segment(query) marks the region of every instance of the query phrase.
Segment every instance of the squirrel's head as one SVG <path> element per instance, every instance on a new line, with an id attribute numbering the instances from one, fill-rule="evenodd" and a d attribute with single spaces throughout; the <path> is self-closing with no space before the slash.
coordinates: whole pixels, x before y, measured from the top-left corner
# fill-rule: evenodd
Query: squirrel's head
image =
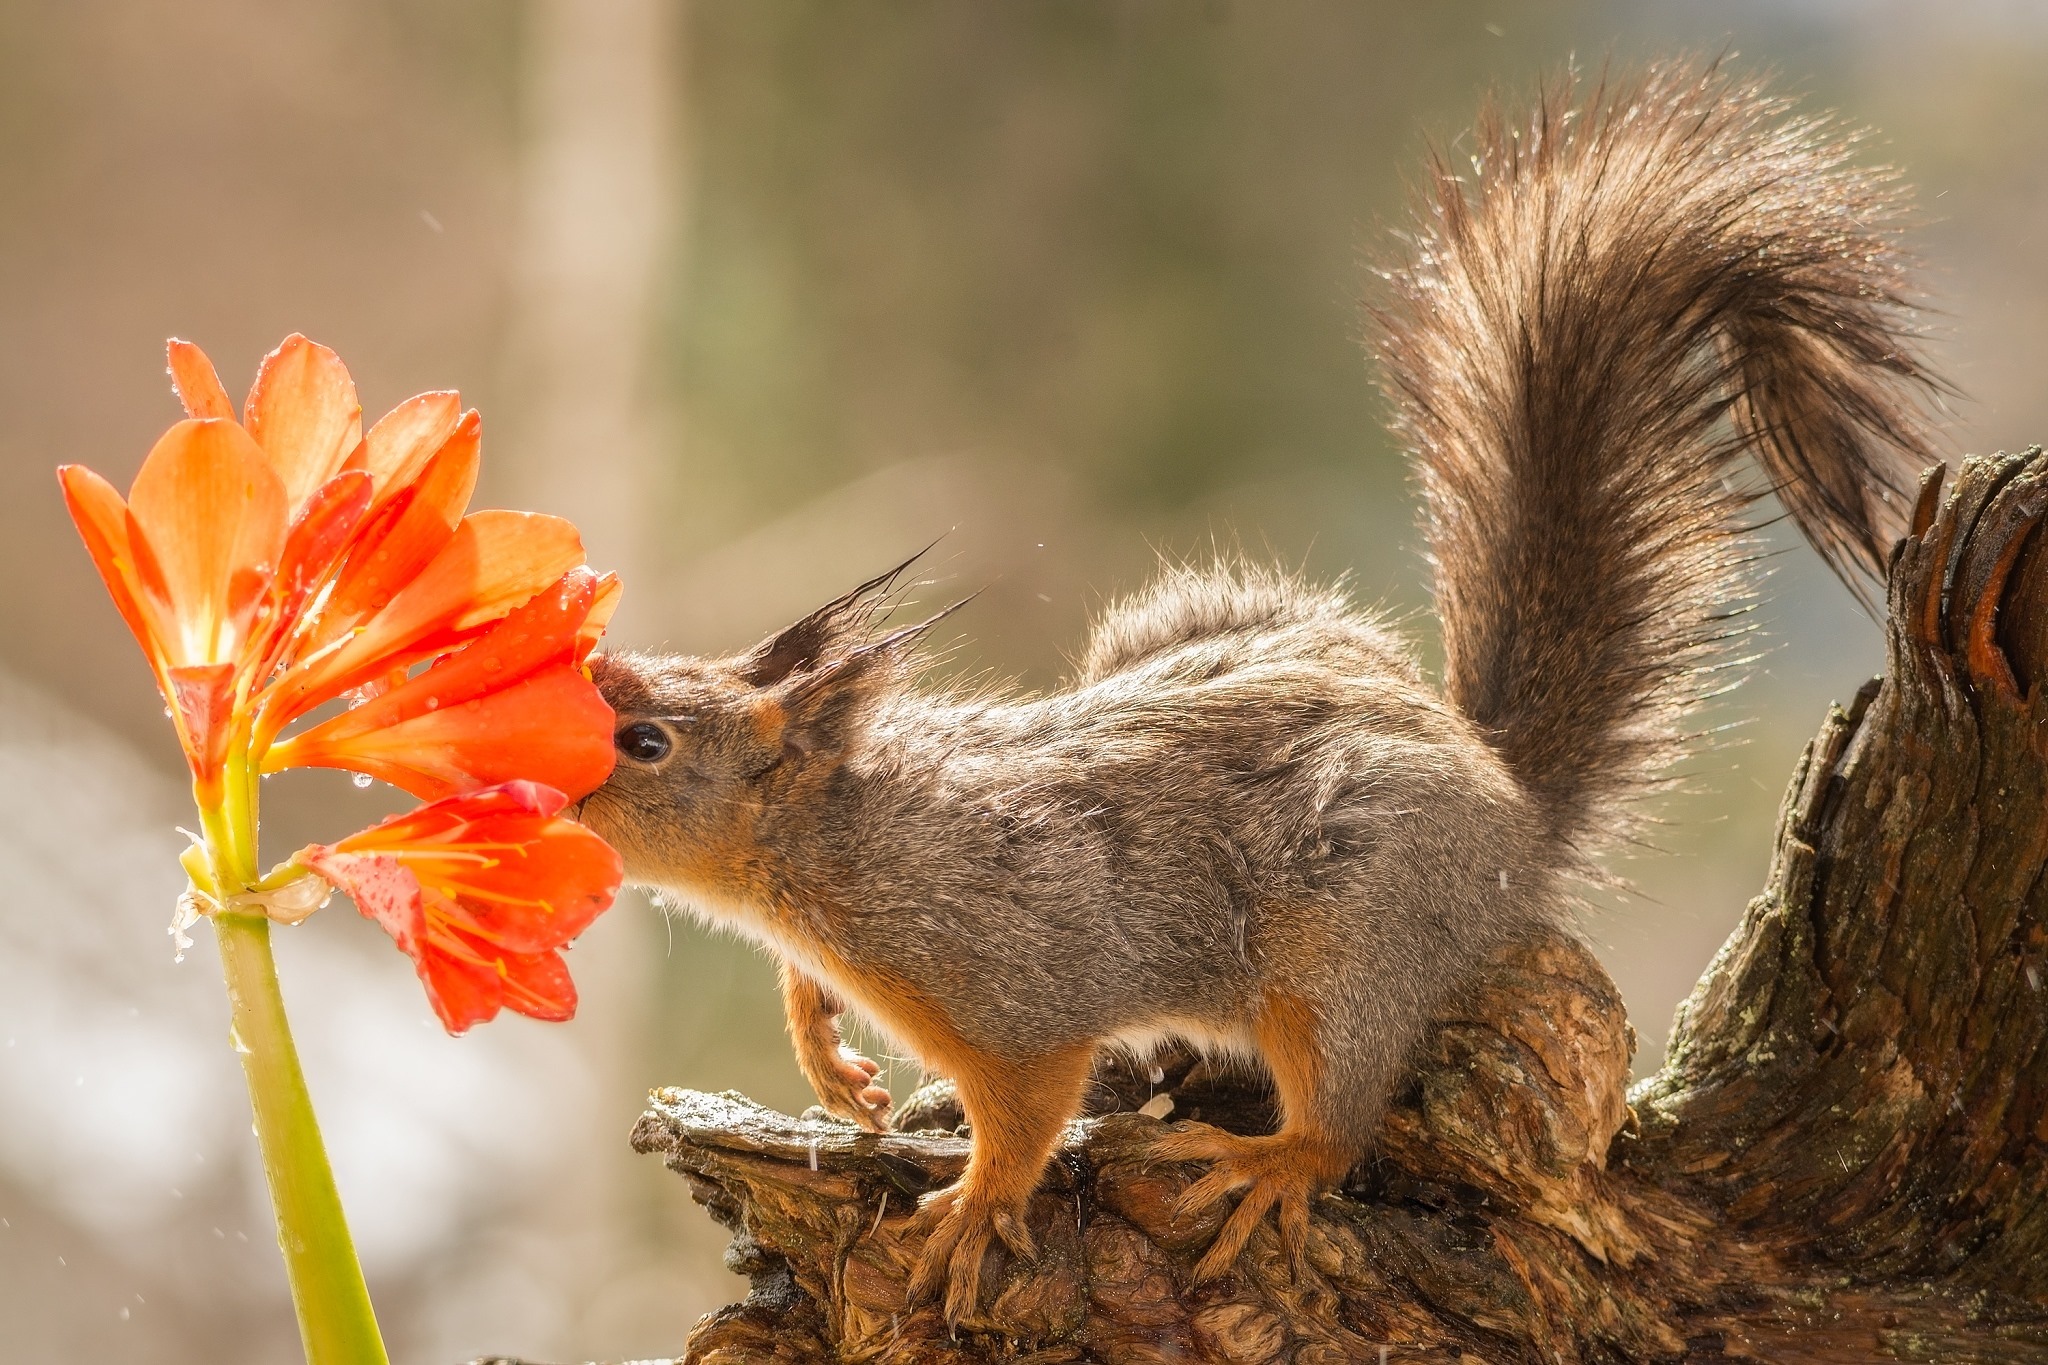
<path id="1" fill-rule="evenodd" d="M 719 659 L 615 653 L 592 657 L 592 677 L 614 712 L 617 761 L 613 774 L 583 803 L 582 818 L 619 850 L 632 881 L 651 884 L 728 891 L 793 822 L 815 812 L 827 795 L 827 783 L 862 737 L 873 705 L 903 678 L 915 638 L 942 616 L 885 634 L 872 628 L 905 564 L 813 612 L 741 655 Z"/>

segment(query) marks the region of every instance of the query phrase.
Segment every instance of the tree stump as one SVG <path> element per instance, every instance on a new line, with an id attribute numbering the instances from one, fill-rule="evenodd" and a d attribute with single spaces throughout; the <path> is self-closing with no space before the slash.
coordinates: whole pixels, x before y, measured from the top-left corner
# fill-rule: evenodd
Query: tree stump
<path id="1" fill-rule="evenodd" d="M 1289 1265 L 1270 1227 L 1255 1236 L 1235 1274 L 1196 1290 L 1187 1276 L 1217 1220 L 1176 1221 L 1171 1208 L 1199 1169 L 1146 1161 L 1166 1094 L 1171 1117 L 1257 1130 L 1273 1118 L 1266 1095 L 1181 1056 L 1148 1075 L 1105 1069 L 1092 1116 L 1073 1124 L 1030 1212 L 1039 1260 L 1001 1263 L 981 1313 L 951 1334 L 934 1309 L 905 1310 L 904 1285 L 919 1245 L 904 1224 L 917 1196 L 955 1177 L 968 1150 L 941 1091 L 919 1092 L 904 1117 L 928 1129 L 872 1136 L 831 1118 L 788 1118 L 735 1096 L 661 1090 L 632 1135 L 638 1150 L 659 1153 L 734 1236 L 727 1262 L 753 1281 L 749 1296 L 697 1325 L 682 1359 L 707 1365 L 1227 1362 L 1486 1361 L 2048 1362 L 2048 688 L 2048 567 L 2037 530 L 2048 504 L 2048 456 L 1970 459 L 1943 497 L 1943 471 L 1931 471 L 1888 583 L 1888 675 L 1829 716 L 1792 775 L 1768 883 L 1681 1010 L 1663 1072 L 1627 1090 L 1634 1039 L 1615 988 L 1584 946 L 1562 938 L 1508 954 L 1474 995 L 1438 1021 L 1372 1159 L 1317 1205 L 1305 1262 Z"/>

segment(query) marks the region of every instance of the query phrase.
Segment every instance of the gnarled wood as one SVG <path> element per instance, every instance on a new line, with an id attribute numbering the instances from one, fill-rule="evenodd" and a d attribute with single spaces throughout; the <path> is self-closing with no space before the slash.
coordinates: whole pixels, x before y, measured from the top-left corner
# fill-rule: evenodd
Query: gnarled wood
<path id="1" fill-rule="evenodd" d="M 1255 1236 L 1237 1274 L 1195 1290 L 1187 1275 L 1217 1220 L 1176 1221 L 1172 1203 L 1198 1172 L 1146 1160 L 1161 1121 L 1132 1111 L 1159 1092 L 1174 1098 L 1172 1117 L 1256 1128 L 1272 1116 L 1256 1084 L 1215 1077 L 1190 1057 L 1169 1062 L 1156 1080 L 1112 1067 L 1100 1077 L 1095 1116 L 1075 1123 L 1030 1212 L 1038 1262 L 1000 1265 L 984 1312 L 951 1336 L 934 1309 L 905 1310 L 904 1285 L 919 1244 L 904 1222 L 917 1196 L 955 1176 L 967 1152 L 941 1091 L 922 1094 L 905 1115 L 935 1129 L 873 1136 L 831 1119 L 783 1117 L 736 1096 L 661 1091 L 633 1134 L 638 1149 L 659 1153 L 735 1236 L 728 1262 L 754 1282 L 746 1301 L 702 1321 L 683 1358 L 703 1365 L 778 1362 L 1334 1362 L 1414 1359 L 1509 1361 L 2048 1362 L 2048 694 L 2048 574 L 2036 529 L 2048 504 L 2048 458 L 2036 451 L 1967 462 L 1946 495 L 1932 478 L 1890 576 L 1889 674 L 1827 720 L 1792 777 L 1769 881 L 1682 1011 L 1664 1071 L 1626 1092 L 1633 1038 L 1612 983 L 1583 946 L 1551 941 L 1511 953 L 1456 1014 L 1440 1019 L 1372 1161 L 1317 1206 L 1305 1264 L 1288 1264 L 1270 1228 Z"/>

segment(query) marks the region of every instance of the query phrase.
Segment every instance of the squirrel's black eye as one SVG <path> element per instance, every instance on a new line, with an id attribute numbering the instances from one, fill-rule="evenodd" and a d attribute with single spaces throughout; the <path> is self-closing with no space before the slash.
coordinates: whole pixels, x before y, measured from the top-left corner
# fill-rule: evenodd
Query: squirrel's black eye
<path id="1" fill-rule="evenodd" d="M 652 722 L 639 722 L 620 729 L 615 736 L 615 744 L 621 754 L 636 761 L 648 763 L 657 762 L 668 754 L 671 748 L 671 741 L 663 729 Z"/>

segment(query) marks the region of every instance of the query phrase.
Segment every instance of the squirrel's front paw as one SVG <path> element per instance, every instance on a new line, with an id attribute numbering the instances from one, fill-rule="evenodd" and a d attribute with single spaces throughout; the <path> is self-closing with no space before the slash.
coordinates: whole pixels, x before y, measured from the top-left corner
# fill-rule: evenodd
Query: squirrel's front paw
<path id="1" fill-rule="evenodd" d="M 824 1072 L 810 1077 L 820 1101 L 828 1111 L 850 1120 L 873 1132 L 889 1131 L 888 1114 L 893 1101 L 890 1092 L 874 1081 L 880 1070 L 878 1063 L 842 1046 L 837 1056 L 824 1062 Z"/>
<path id="2" fill-rule="evenodd" d="M 979 1307 L 983 1260 L 993 1240 L 999 1239 L 1014 1255 L 1029 1261 L 1037 1255 L 1021 1209 L 994 1206 L 956 1184 L 925 1196 L 910 1223 L 910 1231 L 928 1236 L 910 1279 L 908 1298 L 913 1306 L 943 1296 L 944 1315 L 949 1326 L 956 1327 Z"/>

